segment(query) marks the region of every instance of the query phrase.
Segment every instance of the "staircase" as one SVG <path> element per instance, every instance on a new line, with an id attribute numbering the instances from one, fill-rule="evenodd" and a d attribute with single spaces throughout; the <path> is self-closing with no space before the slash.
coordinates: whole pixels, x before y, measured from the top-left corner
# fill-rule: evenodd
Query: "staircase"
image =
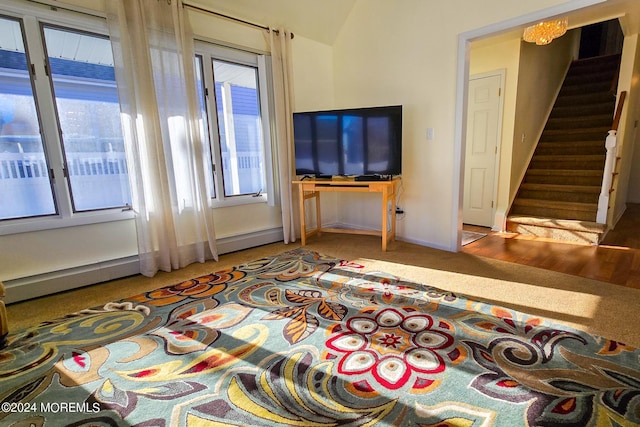
<path id="1" fill-rule="evenodd" d="M 616 100 L 615 91 L 621 55 L 611 55 L 574 61 L 571 65 L 507 218 L 507 231 L 575 242 L 598 244 L 606 228 L 604 224 L 595 223 L 605 161 L 605 140 L 612 125 Z"/>

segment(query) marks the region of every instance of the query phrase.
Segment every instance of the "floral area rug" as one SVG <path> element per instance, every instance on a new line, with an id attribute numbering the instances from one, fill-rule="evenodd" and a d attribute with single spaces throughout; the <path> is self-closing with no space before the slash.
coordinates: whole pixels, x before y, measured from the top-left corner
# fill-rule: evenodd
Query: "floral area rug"
<path id="1" fill-rule="evenodd" d="M 0 352 L 0 426 L 46 425 L 147 426 L 633 426 L 640 424 L 640 351 L 610 340 L 549 323 L 543 319 L 469 299 L 425 285 L 407 282 L 384 273 L 364 273 L 361 265 L 298 249 L 85 311 L 10 335 L 8 347 Z"/>

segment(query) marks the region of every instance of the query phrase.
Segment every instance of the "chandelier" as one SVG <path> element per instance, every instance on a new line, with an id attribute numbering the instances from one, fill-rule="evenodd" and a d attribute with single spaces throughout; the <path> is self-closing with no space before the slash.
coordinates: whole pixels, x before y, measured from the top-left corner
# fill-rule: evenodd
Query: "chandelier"
<path id="1" fill-rule="evenodd" d="M 568 18 L 566 17 L 557 20 L 547 21 L 536 24 L 525 28 L 523 35 L 523 39 L 528 42 L 537 44 L 538 45 L 547 45 L 554 39 L 560 37 L 566 33 L 568 25 Z"/>

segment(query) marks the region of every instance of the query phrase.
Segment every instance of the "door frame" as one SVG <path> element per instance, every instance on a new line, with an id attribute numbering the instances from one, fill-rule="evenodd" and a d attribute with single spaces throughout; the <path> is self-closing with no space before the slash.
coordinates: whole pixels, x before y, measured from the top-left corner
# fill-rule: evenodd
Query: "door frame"
<path id="1" fill-rule="evenodd" d="M 503 132 L 503 115 L 505 94 L 506 72 L 505 68 L 486 72 L 470 75 L 468 79 L 468 83 L 473 80 L 497 76 L 500 80 L 499 86 L 500 94 L 498 102 L 498 118 L 497 116 L 498 128 L 496 134 L 496 150 L 493 174 L 493 181 L 492 198 L 493 202 L 492 211 L 492 220 L 491 229 L 496 231 L 496 220 L 497 200 L 501 159 Z M 463 170 L 463 184 L 465 179 L 464 174 L 467 172 Z M 461 191 L 465 192 L 464 184 Z M 461 221 L 464 223 L 464 214 Z M 469 102 L 467 98 L 467 111 Z M 466 160 L 466 151 L 464 156 Z M 463 198 L 464 201 L 464 193 Z"/>
<path id="2" fill-rule="evenodd" d="M 452 188 L 453 195 L 451 209 L 450 237 L 448 249 L 454 252 L 460 251 L 462 234 L 462 207 L 464 163 L 465 151 L 466 116 L 470 50 L 472 42 L 496 35 L 503 34 L 516 30 L 520 31 L 529 25 L 554 16 L 564 15 L 590 6 L 594 6 L 602 3 L 606 0 L 573 0 L 530 12 L 503 20 L 496 23 L 475 28 L 458 34 L 456 77 L 454 148 L 454 178 Z"/>

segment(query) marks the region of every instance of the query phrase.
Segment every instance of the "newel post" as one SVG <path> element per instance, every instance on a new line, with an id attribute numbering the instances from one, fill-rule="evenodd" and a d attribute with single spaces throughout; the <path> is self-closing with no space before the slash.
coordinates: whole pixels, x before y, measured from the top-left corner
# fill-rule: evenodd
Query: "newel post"
<path id="1" fill-rule="evenodd" d="M 598 203 L 596 222 L 602 224 L 606 224 L 609 205 L 609 199 L 611 187 L 612 187 L 613 175 L 617 153 L 617 130 L 610 130 L 605 142 L 606 154 L 604 170 L 601 190 Z"/>

